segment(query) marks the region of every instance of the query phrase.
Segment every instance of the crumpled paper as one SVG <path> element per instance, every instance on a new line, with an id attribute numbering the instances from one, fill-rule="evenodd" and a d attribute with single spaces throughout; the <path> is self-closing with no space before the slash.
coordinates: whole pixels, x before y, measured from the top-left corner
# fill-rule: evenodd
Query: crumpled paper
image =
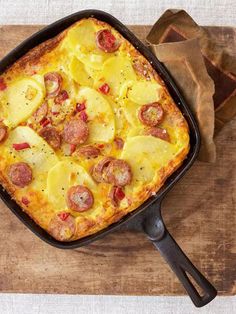
<path id="1" fill-rule="evenodd" d="M 182 93 L 195 116 L 198 122 L 201 135 L 202 142 L 198 160 L 209 162 L 214 162 L 216 157 L 214 138 L 224 125 L 236 115 L 236 59 L 228 53 L 226 47 L 218 44 L 210 37 L 205 29 L 197 25 L 191 17 L 184 10 L 167 10 L 159 19 L 152 28 L 146 39 L 149 46 L 156 56 L 166 66 Z"/>

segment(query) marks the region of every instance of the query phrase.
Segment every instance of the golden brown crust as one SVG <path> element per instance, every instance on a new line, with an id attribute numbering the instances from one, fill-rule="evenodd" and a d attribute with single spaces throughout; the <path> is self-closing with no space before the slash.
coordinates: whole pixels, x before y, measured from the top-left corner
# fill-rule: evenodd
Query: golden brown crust
<path id="1" fill-rule="evenodd" d="M 158 171 L 158 178 L 154 184 L 150 185 L 143 185 L 143 189 L 138 192 L 133 200 L 127 197 L 127 204 L 121 208 L 113 206 L 111 202 L 107 197 L 110 186 L 106 183 L 101 183 L 99 189 L 100 197 L 106 200 L 100 210 L 99 214 L 89 215 L 85 213 L 79 214 L 71 213 L 76 218 L 76 231 L 74 235 L 68 239 L 68 241 L 75 240 L 92 234 L 120 220 L 123 216 L 132 211 L 151 196 L 157 192 L 164 184 L 167 178 L 181 165 L 189 150 L 189 145 L 185 145 L 178 155 Z M 49 230 L 48 224 L 53 218 L 57 212 L 48 201 L 45 194 L 31 188 L 20 191 L 13 185 L 9 181 L 5 171 L 7 166 L 6 161 L 0 155 L 0 181 L 3 186 L 11 196 L 32 219 L 44 229 Z M 168 126 L 176 126 L 181 129 L 183 134 L 188 134 L 188 125 L 176 105 L 171 98 L 163 81 L 145 58 L 127 41 L 117 32 L 115 31 L 121 42 L 123 51 L 128 51 L 133 61 L 133 67 L 138 77 L 147 81 L 154 80 L 162 87 L 162 104 L 168 114 L 167 121 Z M 10 80 L 13 76 L 22 75 L 32 75 L 40 69 L 48 66 L 48 62 L 57 56 L 60 61 L 60 54 L 56 53 L 57 49 L 69 30 L 85 19 L 83 19 L 70 27 L 55 37 L 41 44 L 34 48 L 12 65 L 2 76 Z M 95 24 L 112 30 L 113 28 L 105 22 L 99 21 L 93 18 L 90 18 Z M 86 167 L 89 167 L 98 161 L 94 160 L 83 161 Z M 29 198 L 30 204 L 26 206 L 22 201 L 22 196 Z M 108 155 L 101 150 L 103 156 L 97 158 L 103 158 Z M 71 114 L 66 119 L 67 121 L 71 119 Z M 138 135 L 143 135 L 144 130 Z M 58 129 L 63 128 L 59 124 Z M 76 158 L 80 158 L 78 153 Z M 41 219 L 43 215 L 44 219 Z"/>
<path id="2" fill-rule="evenodd" d="M 11 66 L 9 68 L 7 71 L 9 76 L 13 71 L 14 73 L 23 71 L 25 74 L 29 74 L 30 75 L 35 74 L 36 70 L 34 70 L 35 66 L 41 62 L 41 57 L 48 53 L 53 51 L 59 44 L 65 36 L 66 32 L 64 31 L 57 36 L 42 43 L 28 51 L 26 54 L 19 59 Z"/>

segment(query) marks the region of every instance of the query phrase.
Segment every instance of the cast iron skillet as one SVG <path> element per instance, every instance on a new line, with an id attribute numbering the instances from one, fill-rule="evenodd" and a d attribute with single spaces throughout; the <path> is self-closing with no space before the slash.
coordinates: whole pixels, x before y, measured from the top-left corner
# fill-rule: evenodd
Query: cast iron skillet
<path id="1" fill-rule="evenodd" d="M 62 19 L 46 27 L 26 40 L 13 50 L 4 58 L 0 62 L 0 74 L 31 49 L 41 43 L 57 35 L 78 20 L 92 16 L 108 23 L 116 29 L 146 57 L 164 81 L 168 88 L 169 92 L 187 120 L 190 130 L 190 152 L 180 168 L 171 175 L 156 195 L 151 197 L 138 208 L 124 217 L 120 221 L 93 235 L 75 241 L 67 242 L 60 242 L 56 240 L 40 227 L 25 213 L 21 209 L 2 187 L 0 190 L 0 197 L 15 215 L 33 232 L 41 239 L 53 246 L 62 249 L 74 249 L 88 244 L 122 227 L 129 228 L 131 220 L 135 224 L 135 228 L 144 231 L 148 237 L 166 260 L 181 282 L 195 305 L 199 307 L 203 306 L 210 302 L 216 296 L 217 291 L 208 281 L 196 268 L 186 256 L 169 233 L 164 224 L 161 214 L 161 203 L 165 195 L 192 165 L 198 154 L 200 143 L 200 137 L 197 125 L 190 111 L 172 79 L 164 67 L 148 49 L 120 22 L 112 16 L 102 11 L 94 10 L 84 10 L 76 13 Z M 196 286 L 201 289 L 201 293 L 197 292 Z"/>

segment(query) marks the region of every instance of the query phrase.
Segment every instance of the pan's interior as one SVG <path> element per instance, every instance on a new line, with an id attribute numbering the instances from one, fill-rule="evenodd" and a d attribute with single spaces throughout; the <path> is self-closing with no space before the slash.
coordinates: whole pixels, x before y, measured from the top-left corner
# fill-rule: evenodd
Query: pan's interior
<path id="1" fill-rule="evenodd" d="M 142 53 L 149 61 L 162 78 L 167 86 L 169 91 L 175 102 L 179 107 L 186 119 L 190 129 L 190 150 L 188 155 L 181 167 L 176 170 L 166 181 L 163 187 L 158 192 L 154 198 L 154 196 L 149 199 L 134 211 L 122 218 L 119 222 L 115 223 L 95 234 L 72 242 L 60 242 L 51 237 L 49 234 L 38 225 L 25 213 L 21 209 L 2 187 L 0 189 L 0 197 L 11 210 L 28 228 L 44 241 L 59 248 L 68 249 L 80 247 L 100 238 L 123 225 L 145 210 L 150 205 L 154 202 L 159 202 L 163 197 L 171 188 L 183 175 L 190 167 L 196 158 L 200 144 L 200 139 L 197 125 L 190 111 L 172 79 L 163 66 L 149 50 L 119 21 L 112 16 L 104 12 L 95 10 L 86 10 L 74 14 L 64 18 L 46 27 L 25 41 L 9 53 L 0 63 L 0 73 L 2 72 L 31 49 L 41 43 L 55 36 L 81 18 L 93 16 L 108 23 L 114 27 Z"/>

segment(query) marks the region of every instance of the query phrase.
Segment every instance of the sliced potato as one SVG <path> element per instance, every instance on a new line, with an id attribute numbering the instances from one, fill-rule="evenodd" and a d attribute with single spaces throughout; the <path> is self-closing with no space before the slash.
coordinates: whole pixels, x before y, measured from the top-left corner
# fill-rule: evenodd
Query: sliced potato
<path id="1" fill-rule="evenodd" d="M 97 70 L 101 70 L 103 66 L 104 61 L 110 56 L 105 56 L 104 54 L 100 53 L 85 53 L 80 50 L 77 50 L 76 56 L 81 62 L 90 67 L 93 69 Z"/>
<path id="2" fill-rule="evenodd" d="M 131 128 L 130 129 L 127 134 L 127 137 L 132 137 L 141 136 L 139 135 L 143 136 L 144 134 L 144 130 L 143 126 L 139 126 Z"/>
<path id="3" fill-rule="evenodd" d="M 102 73 L 102 78 L 104 78 L 105 82 L 110 86 L 112 94 L 116 96 L 120 96 L 120 91 L 125 82 L 130 81 L 134 81 L 136 80 L 136 76 L 133 68 L 131 62 L 128 57 L 122 56 L 116 56 L 110 58 L 106 61 L 104 63 Z"/>
<path id="4" fill-rule="evenodd" d="M 85 87 L 80 89 L 78 96 L 78 102 L 86 101 L 86 112 L 88 116 L 89 136 L 89 142 L 110 142 L 114 138 L 115 130 L 114 114 L 110 105 L 106 99 L 98 92 L 88 87 Z"/>
<path id="5" fill-rule="evenodd" d="M 48 196 L 50 200 L 55 206 L 58 210 L 63 209 L 67 207 L 66 202 L 66 194 L 69 188 L 74 185 L 86 185 L 89 189 L 93 190 L 97 187 L 94 182 L 90 176 L 83 167 L 76 163 L 71 160 L 65 160 L 59 162 L 50 170 L 48 174 L 47 185 L 47 190 Z"/>
<path id="6" fill-rule="evenodd" d="M 107 99 L 114 113 L 115 124 L 116 136 L 118 136 L 123 129 L 124 131 L 124 128 L 128 127 L 128 125 L 127 121 L 123 112 L 123 108 L 121 107 L 119 102 L 114 102 L 111 97 L 107 98 Z"/>
<path id="7" fill-rule="evenodd" d="M 85 63 L 84 66 L 85 69 L 88 74 L 94 81 L 97 80 L 99 75 L 100 71 L 99 69 L 92 68 L 92 67 Z"/>
<path id="8" fill-rule="evenodd" d="M 128 138 L 124 146 L 122 155 L 121 157 L 125 160 L 130 163 L 133 173 L 133 185 L 137 184 L 137 181 L 145 182 L 149 183 L 154 180 L 156 180 L 157 170 L 166 165 L 169 161 L 173 159 L 178 152 L 175 146 L 167 142 L 157 138 L 150 136 L 136 136 Z"/>
<path id="9" fill-rule="evenodd" d="M 81 22 L 80 21 L 79 25 L 74 27 L 69 31 L 67 36 L 64 41 L 64 47 L 71 52 L 72 51 L 81 62 L 95 69 L 101 69 L 104 61 L 112 55 L 108 54 L 98 49 L 96 45 L 96 33 L 98 29 L 91 20 L 85 20 Z"/>
<path id="10" fill-rule="evenodd" d="M 46 141 L 30 128 L 26 126 L 19 126 L 10 132 L 8 137 L 4 144 L 4 146 L 7 152 L 6 155 L 7 156 L 14 154 L 17 161 L 21 161 L 25 162 L 30 165 L 33 171 L 33 176 L 37 179 L 32 181 L 32 185 L 40 189 L 44 189 L 46 186 L 47 174 L 50 169 L 58 162 L 58 158 L 52 148 L 48 145 Z M 18 143 L 23 143 L 26 142 L 30 145 L 30 148 L 17 151 L 11 145 Z"/>
<path id="11" fill-rule="evenodd" d="M 6 102 L 5 106 L 7 108 L 5 112 L 6 116 L 5 123 L 10 127 L 15 127 L 20 123 L 24 121 L 42 104 L 45 94 L 45 90 L 44 86 L 37 81 L 31 78 L 24 78 L 14 82 L 10 84 L 6 91 Z"/>
<path id="12" fill-rule="evenodd" d="M 141 105 L 158 101 L 160 98 L 161 86 L 157 83 L 145 81 L 138 81 L 140 82 L 135 82 L 128 90 L 127 97 L 133 102 Z"/>
<path id="13" fill-rule="evenodd" d="M 84 48 L 82 49 L 88 51 L 90 50 L 94 50 L 96 46 L 95 35 L 96 37 L 96 30 L 94 26 L 94 23 L 90 20 L 85 20 L 81 22 L 80 22 L 77 28 L 77 26 L 76 26 L 69 30 L 66 38 L 68 41 L 71 50 L 75 50 L 81 47 Z"/>
<path id="14" fill-rule="evenodd" d="M 127 82 L 123 82 L 125 83 L 121 86 L 119 94 L 119 99 L 122 100 L 126 99 L 127 97 L 128 89 L 133 86 L 133 84 L 136 82 L 134 81 L 125 81 Z"/>
<path id="15" fill-rule="evenodd" d="M 140 106 L 133 102 L 128 99 L 124 101 L 123 111 L 124 110 L 125 117 L 130 124 L 134 127 L 143 126 L 138 117 L 138 111 L 140 107 Z"/>
<path id="16" fill-rule="evenodd" d="M 69 66 L 70 74 L 73 79 L 79 84 L 83 86 L 87 86 L 92 87 L 93 85 L 93 81 L 92 77 L 88 74 L 84 66 L 84 64 L 75 57 L 73 57 Z"/>

